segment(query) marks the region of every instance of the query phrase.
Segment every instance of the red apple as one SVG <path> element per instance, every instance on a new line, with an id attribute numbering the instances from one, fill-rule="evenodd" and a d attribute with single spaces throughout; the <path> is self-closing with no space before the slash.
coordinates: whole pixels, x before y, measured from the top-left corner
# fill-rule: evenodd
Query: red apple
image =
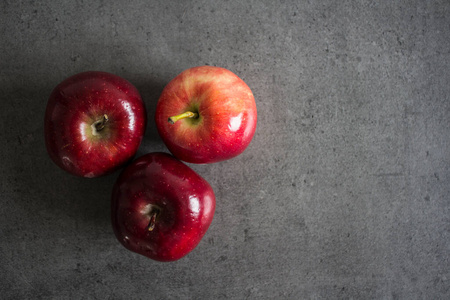
<path id="1" fill-rule="evenodd" d="M 171 81 L 164 89 L 157 104 L 155 119 L 157 128 L 162 139 L 172 154 L 181 160 L 192 163 L 211 163 L 226 160 L 241 154 L 250 143 L 256 129 L 257 117 L 257 111 L 255 101 L 252 92 L 245 82 L 232 72 L 223 68 L 208 66 L 201 66 L 185 70 Z"/>
<path id="2" fill-rule="evenodd" d="M 181 258 L 195 248 L 206 232 L 212 221 L 215 208 L 215 197 L 212 189 L 208 182 L 187 166 L 169 154 L 161 153 L 149 153 L 137 159 L 123 171 L 114 186 L 112 197 L 112 226 L 117 238 L 127 249 L 158 261 L 173 261 Z"/>
<path id="3" fill-rule="evenodd" d="M 144 135 L 146 123 L 146 113 L 145 106 L 136 88 L 125 79 L 109 73 L 92 71 L 73 75 L 56 86 L 49 98 L 45 115 L 45 138 L 47 150 L 53 161 L 61 168 L 72 174 L 87 177 L 96 177 L 112 172 L 128 161 L 135 155 Z"/>

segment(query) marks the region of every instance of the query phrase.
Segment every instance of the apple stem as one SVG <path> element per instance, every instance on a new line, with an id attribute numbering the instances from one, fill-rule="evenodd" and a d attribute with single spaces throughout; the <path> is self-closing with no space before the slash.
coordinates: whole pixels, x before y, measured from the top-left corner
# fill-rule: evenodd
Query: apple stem
<path id="1" fill-rule="evenodd" d="M 102 130 L 105 126 L 105 125 L 108 121 L 109 120 L 107 115 L 105 114 L 104 114 L 101 119 L 98 120 L 94 122 L 91 126 L 92 133 L 94 136 L 98 135 L 98 132 Z"/>
<path id="2" fill-rule="evenodd" d="M 198 113 L 193 112 L 189 111 L 188 111 L 181 114 L 168 118 L 168 122 L 172 124 L 173 124 L 177 121 L 181 119 L 188 118 L 198 118 Z"/>
<path id="3" fill-rule="evenodd" d="M 149 231 L 153 231 L 153 230 L 155 227 L 156 223 L 156 219 L 158 215 L 158 210 L 154 210 L 151 214 L 149 223 L 147 227 L 148 232 Z"/>
<path id="4" fill-rule="evenodd" d="M 105 114 L 104 114 L 101 119 L 97 121 L 94 123 L 96 131 L 101 131 L 105 126 L 105 125 L 108 121 L 109 120 L 107 115 Z"/>

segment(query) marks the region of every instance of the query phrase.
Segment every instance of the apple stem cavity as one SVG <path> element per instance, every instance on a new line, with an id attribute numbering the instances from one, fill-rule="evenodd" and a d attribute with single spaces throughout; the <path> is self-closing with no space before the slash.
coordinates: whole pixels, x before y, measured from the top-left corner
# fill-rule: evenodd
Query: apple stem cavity
<path id="1" fill-rule="evenodd" d="M 199 114 L 194 112 L 188 111 L 181 114 L 168 118 L 168 122 L 172 124 L 173 124 L 177 121 L 181 119 L 188 118 L 198 118 Z"/>
<path id="2" fill-rule="evenodd" d="M 151 213 L 150 218 L 149 225 L 148 223 L 147 230 L 149 231 L 153 231 L 155 227 L 156 223 L 156 219 L 159 213 L 159 211 L 157 210 L 153 210 Z"/>
<path id="3" fill-rule="evenodd" d="M 98 132 L 102 130 L 105 126 L 105 125 L 108 121 L 109 120 L 107 115 L 105 113 L 100 120 L 95 121 L 91 126 L 93 136 L 98 135 Z"/>

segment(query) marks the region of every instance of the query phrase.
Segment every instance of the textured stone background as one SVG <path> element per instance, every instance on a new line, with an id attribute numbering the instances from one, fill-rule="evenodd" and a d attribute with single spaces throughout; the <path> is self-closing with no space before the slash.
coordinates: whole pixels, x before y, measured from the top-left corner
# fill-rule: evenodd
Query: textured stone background
<path id="1" fill-rule="evenodd" d="M 320 299 L 325 298 L 450 299 L 450 1 L 444 1 L 153 1 L 0 1 L 0 158 L 1 162 L 0 237 L 0 294 L 2 299 L 77 299 L 81 298 L 144 299 Z M 190 255 L 174 263 L 158 263 L 125 250 L 114 238 L 110 224 L 110 190 L 119 173 L 93 180 L 72 177 L 56 167 L 47 156 L 43 138 L 43 118 L 47 99 L 54 86 L 69 75 L 88 70 L 110 71 L 136 84 L 146 103 L 151 120 L 140 152 L 167 151 L 157 134 L 152 119 L 158 97 L 165 84 L 185 68 L 207 64 L 229 68 L 247 82 L 255 94 L 259 114 L 258 127 L 253 142 L 242 156 L 219 164 L 191 166 L 211 183 L 218 199 L 215 219 L 204 239 Z"/>

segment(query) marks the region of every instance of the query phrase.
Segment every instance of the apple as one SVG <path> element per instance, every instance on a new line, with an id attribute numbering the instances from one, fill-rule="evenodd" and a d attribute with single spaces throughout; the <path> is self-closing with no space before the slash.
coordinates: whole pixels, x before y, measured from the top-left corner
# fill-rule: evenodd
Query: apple
<path id="1" fill-rule="evenodd" d="M 124 169 L 113 187 L 112 200 L 112 224 L 115 235 L 121 244 L 132 251 L 158 261 L 172 261 L 180 259 L 196 247 L 206 232 L 212 221 L 215 209 L 215 195 L 209 183 L 189 167 L 169 154 L 163 153 L 149 153 L 139 158 Z"/>
<path id="2" fill-rule="evenodd" d="M 56 86 L 49 98 L 46 109 L 44 125 L 46 146 L 49 156 L 59 167 L 72 174 L 89 178 L 104 175 L 114 171 L 128 161 L 135 155 L 144 135 L 146 124 L 146 111 L 145 106 L 136 88 L 129 82 L 122 78 L 112 74 L 104 72 L 91 71 L 77 74 L 66 79 Z"/>
<path id="3" fill-rule="evenodd" d="M 163 141 L 171 153 L 177 158 L 190 163 L 210 163 L 222 161 L 232 158 L 242 153 L 252 140 L 256 128 L 257 118 L 257 111 L 255 101 L 252 92 L 245 82 L 232 72 L 224 68 L 209 66 L 200 66 L 185 70 L 168 83 L 161 95 L 156 106 L 155 120 L 158 131 Z"/>

